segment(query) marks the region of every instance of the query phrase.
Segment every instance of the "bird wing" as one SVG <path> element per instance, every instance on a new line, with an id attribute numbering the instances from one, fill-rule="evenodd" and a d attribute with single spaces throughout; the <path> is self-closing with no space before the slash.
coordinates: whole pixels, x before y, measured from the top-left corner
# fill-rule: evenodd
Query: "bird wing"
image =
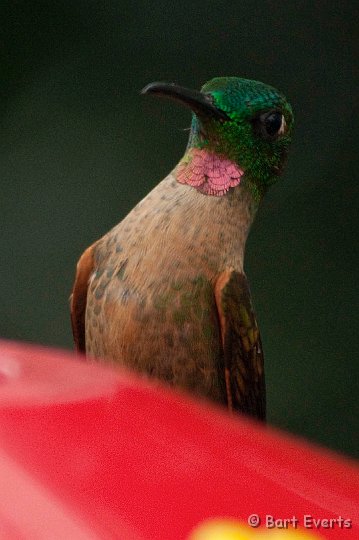
<path id="1" fill-rule="evenodd" d="M 218 278 L 215 285 L 215 297 L 218 311 L 224 357 L 225 377 L 228 406 L 230 410 L 238 410 L 265 421 L 266 409 L 266 404 L 264 370 L 262 346 L 255 316 L 252 306 L 249 286 L 245 275 L 230 268 L 223 271 Z"/>
<path id="2" fill-rule="evenodd" d="M 94 268 L 94 245 L 92 245 L 84 252 L 78 262 L 75 280 L 71 296 L 70 297 L 70 303 L 72 330 L 76 348 L 78 352 L 86 352 L 85 329 L 85 319 L 87 299 L 88 285 L 90 276 Z"/>

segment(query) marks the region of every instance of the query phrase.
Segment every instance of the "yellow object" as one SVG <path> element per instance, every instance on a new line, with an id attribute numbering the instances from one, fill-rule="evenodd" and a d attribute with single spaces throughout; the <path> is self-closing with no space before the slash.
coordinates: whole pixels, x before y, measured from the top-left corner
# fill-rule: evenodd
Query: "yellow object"
<path id="1" fill-rule="evenodd" d="M 259 534 L 251 529 L 240 524 L 236 521 L 228 520 L 216 520 L 208 521 L 202 524 L 191 533 L 189 540 L 256 540 Z"/>
<path id="2" fill-rule="evenodd" d="M 310 533 L 302 529 L 297 530 L 293 529 L 258 529 L 248 527 L 235 520 L 225 519 L 216 519 L 207 521 L 198 526 L 190 535 L 188 540 L 318 540 L 323 537 L 316 534 Z"/>

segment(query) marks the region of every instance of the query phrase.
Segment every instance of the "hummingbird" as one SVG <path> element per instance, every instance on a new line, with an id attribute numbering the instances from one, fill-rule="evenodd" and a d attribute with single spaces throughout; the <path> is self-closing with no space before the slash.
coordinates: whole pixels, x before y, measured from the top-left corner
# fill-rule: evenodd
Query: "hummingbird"
<path id="1" fill-rule="evenodd" d="M 183 157 L 170 173 L 118 224 L 85 251 L 79 260 L 71 298 L 71 320 L 76 349 L 91 357 L 127 367 L 190 393 L 261 420 L 265 419 L 266 407 L 263 351 L 247 278 L 244 272 L 244 256 L 247 237 L 258 208 L 268 188 L 277 181 L 283 170 L 291 140 L 293 117 L 291 106 L 281 92 L 262 82 L 235 77 L 218 77 L 207 82 L 199 92 L 172 83 L 154 82 L 144 88 L 141 93 L 172 99 L 190 108 L 193 114 L 188 144 Z"/>

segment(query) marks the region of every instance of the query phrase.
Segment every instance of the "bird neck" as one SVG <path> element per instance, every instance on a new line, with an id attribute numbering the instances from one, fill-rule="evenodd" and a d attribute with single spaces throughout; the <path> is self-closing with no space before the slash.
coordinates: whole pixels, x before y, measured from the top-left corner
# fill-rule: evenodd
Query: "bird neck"
<path id="1" fill-rule="evenodd" d="M 245 247 L 250 228 L 255 216 L 259 203 L 252 195 L 245 178 L 237 185 L 221 196 L 210 196 L 189 183 L 181 183 L 178 179 L 178 165 L 168 178 L 174 190 L 170 196 L 167 185 L 163 186 L 169 199 L 164 203 L 172 206 L 173 200 L 177 201 L 176 212 L 173 213 L 169 232 L 173 239 L 179 234 L 182 245 L 186 245 L 189 253 L 193 254 L 193 246 L 201 246 L 205 253 L 199 252 L 200 258 L 207 257 L 211 272 L 215 274 L 230 266 L 242 271 Z M 197 260 L 193 265 L 199 264 Z M 173 182 L 175 176 L 177 182 Z"/>

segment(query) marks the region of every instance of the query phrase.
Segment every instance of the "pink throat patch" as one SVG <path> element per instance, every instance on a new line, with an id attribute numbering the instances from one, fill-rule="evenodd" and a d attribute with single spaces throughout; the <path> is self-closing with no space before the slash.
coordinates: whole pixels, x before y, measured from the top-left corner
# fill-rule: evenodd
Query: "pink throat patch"
<path id="1" fill-rule="evenodd" d="M 208 195 L 220 196 L 225 194 L 232 187 L 239 185 L 244 172 L 232 161 L 209 151 L 205 149 L 195 148 L 191 148 L 180 162 L 176 170 L 176 175 L 178 182 L 192 186 L 202 193 Z"/>

